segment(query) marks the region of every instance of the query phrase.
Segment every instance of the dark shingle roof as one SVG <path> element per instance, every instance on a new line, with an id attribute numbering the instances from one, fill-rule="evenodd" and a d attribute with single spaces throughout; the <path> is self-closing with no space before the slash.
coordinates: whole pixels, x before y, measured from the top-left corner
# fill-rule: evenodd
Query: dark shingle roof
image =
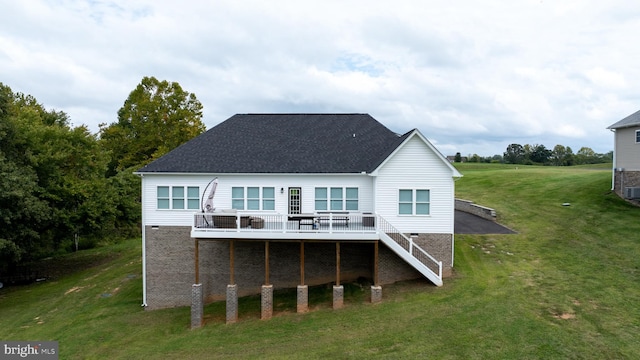
<path id="1" fill-rule="evenodd" d="M 634 113 L 615 123 L 606 128 L 608 129 L 615 129 L 628 127 L 635 126 L 640 126 L 640 111 L 638 111 Z"/>
<path id="2" fill-rule="evenodd" d="M 371 172 L 402 143 L 410 133 L 401 136 L 391 131 L 368 114 L 237 114 L 144 167 L 137 172 L 144 173 L 348 173 Z"/>

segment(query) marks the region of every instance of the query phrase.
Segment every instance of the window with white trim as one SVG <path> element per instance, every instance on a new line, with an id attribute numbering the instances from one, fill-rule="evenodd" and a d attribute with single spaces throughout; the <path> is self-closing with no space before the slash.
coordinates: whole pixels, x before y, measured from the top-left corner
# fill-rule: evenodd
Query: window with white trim
<path id="1" fill-rule="evenodd" d="M 430 215 L 430 190 L 426 189 L 400 189 L 398 196 L 398 215 Z"/>
<path id="2" fill-rule="evenodd" d="M 232 208 L 238 210 L 251 210 L 255 211 L 264 210 L 275 210 L 275 187 L 232 187 Z"/>
<path id="3" fill-rule="evenodd" d="M 640 130 L 636 130 L 635 135 L 636 143 L 640 143 Z"/>
<path id="4" fill-rule="evenodd" d="M 315 211 L 325 211 L 329 210 L 334 211 L 345 211 L 343 210 L 356 211 L 359 209 L 359 193 L 358 188 L 350 187 L 342 188 L 344 187 L 315 187 Z"/>
<path id="5" fill-rule="evenodd" d="M 195 210 L 199 209 L 200 202 L 199 195 L 199 187 L 183 186 L 157 186 L 157 209 L 166 209 L 185 210 L 183 209 Z"/>

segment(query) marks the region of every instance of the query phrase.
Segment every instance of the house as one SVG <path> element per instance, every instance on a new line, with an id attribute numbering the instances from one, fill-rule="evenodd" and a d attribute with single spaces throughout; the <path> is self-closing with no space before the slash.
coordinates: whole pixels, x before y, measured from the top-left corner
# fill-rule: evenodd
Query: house
<path id="1" fill-rule="evenodd" d="M 367 114 L 237 114 L 137 171 L 142 180 L 143 305 L 150 309 L 189 305 L 199 309 L 200 302 L 227 299 L 227 320 L 231 322 L 237 314 L 228 315 L 238 296 L 273 292 L 273 288 L 298 288 L 298 310 L 305 311 L 307 286 L 334 283 L 334 307 L 340 299 L 340 281 L 372 280 L 372 300 L 380 297 L 381 285 L 424 276 L 439 287 L 453 268 L 454 218 L 454 179 L 462 176 L 416 128 L 404 134 L 396 134 Z"/>
<path id="2" fill-rule="evenodd" d="M 612 178 L 612 190 L 620 196 L 626 199 L 640 199 L 640 111 L 638 111 L 609 126 L 608 129 L 614 132 L 614 154 Z"/>

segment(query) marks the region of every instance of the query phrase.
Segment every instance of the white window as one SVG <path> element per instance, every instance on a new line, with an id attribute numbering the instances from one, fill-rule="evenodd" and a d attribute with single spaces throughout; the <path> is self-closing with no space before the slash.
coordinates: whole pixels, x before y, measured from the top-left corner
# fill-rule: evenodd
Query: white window
<path id="1" fill-rule="evenodd" d="M 403 215 L 430 215 L 430 190 L 424 189 L 400 189 L 398 197 L 398 214 Z"/>
<path id="2" fill-rule="evenodd" d="M 232 187 L 232 208 L 238 210 L 253 210 L 257 211 L 262 210 L 275 210 L 275 187 Z"/>
<path id="3" fill-rule="evenodd" d="M 199 197 L 199 187 L 169 186 L 157 186 L 157 209 L 187 209 L 194 210 L 199 209 L 200 200 Z"/>
<path id="4" fill-rule="evenodd" d="M 333 187 L 329 188 L 323 187 L 317 187 L 315 190 L 315 211 L 324 211 L 328 210 L 335 211 L 344 211 L 342 210 L 358 211 L 359 205 L 358 188 L 351 188 Z"/>

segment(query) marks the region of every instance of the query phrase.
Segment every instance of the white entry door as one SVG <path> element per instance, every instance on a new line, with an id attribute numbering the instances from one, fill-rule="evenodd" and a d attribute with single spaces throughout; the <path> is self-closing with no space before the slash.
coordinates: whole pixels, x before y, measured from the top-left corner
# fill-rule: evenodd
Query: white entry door
<path id="1" fill-rule="evenodd" d="M 301 188 L 299 187 L 290 187 L 288 193 L 289 191 L 289 214 L 300 214 L 301 212 Z"/>

